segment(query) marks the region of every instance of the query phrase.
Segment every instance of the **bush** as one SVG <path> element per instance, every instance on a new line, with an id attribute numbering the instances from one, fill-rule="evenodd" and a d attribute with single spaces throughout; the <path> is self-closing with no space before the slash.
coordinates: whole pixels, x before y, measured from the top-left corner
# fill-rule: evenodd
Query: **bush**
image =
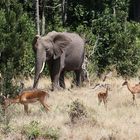
<path id="1" fill-rule="evenodd" d="M 13 114 L 7 113 L 9 114 L 5 113 L 5 112 L 0 104 L 0 124 L 1 132 L 6 135 L 11 132 L 12 128 L 11 128 L 10 123 L 11 115 Z"/>
<path id="2" fill-rule="evenodd" d="M 29 139 L 34 139 L 38 137 L 40 134 L 41 136 L 40 128 L 39 127 L 39 123 L 36 121 L 31 121 L 29 125 L 26 126 L 26 124 L 23 128 L 22 133 L 24 133 L 28 138 Z"/>
<path id="3" fill-rule="evenodd" d="M 52 140 L 58 140 L 60 136 L 60 134 L 59 129 L 49 128 L 47 130 L 43 135 L 45 138 Z"/>
<path id="4" fill-rule="evenodd" d="M 18 87 L 17 84 L 12 81 L 20 75 L 26 76 L 30 76 L 30 71 L 33 66 L 33 61 L 34 61 L 33 57 L 33 53 L 31 45 L 32 40 L 35 33 L 35 28 L 34 23 L 27 13 L 23 11 L 23 6 L 20 2 L 16 1 L 18 0 L 12 1 L 11 0 L 6 4 L 2 2 L 1 6 L 0 15 L 0 74 L 2 78 L 1 80 L 0 78 L 0 93 L 1 91 L 4 95 L 13 94 L 17 94 L 16 92 Z"/>
<path id="5" fill-rule="evenodd" d="M 22 133 L 29 139 L 35 139 L 40 138 L 54 140 L 58 140 L 60 136 L 60 134 L 59 129 L 51 128 L 47 127 L 49 128 L 45 128 L 45 129 L 40 126 L 39 122 L 35 121 L 32 121 L 28 124 L 30 125 L 25 125 L 22 130 Z"/>
<path id="6" fill-rule="evenodd" d="M 86 109 L 82 103 L 81 103 L 77 100 L 76 100 L 72 102 L 70 106 L 69 104 L 69 111 L 68 112 L 71 122 L 74 123 L 78 120 L 83 118 L 86 117 L 87 117 L 87 113 Z"/>
<path id="7" fill-rule="evenodd" d="M 92 26 L 92 30 L 95 35 L 99 37 L 99 40 L 94 52 L 93 61 L 95 61 L 96 69 L 99 76 L 102 73 L 111 66 L 116 66 L 117 73 L 120 75 L 125 75 L 134 76 L 137 72 L 139 67 L 140 53 L 140 47 L 137 47 L 136 40 L 139 34 L 139 28 L 138 24 L 131 22 L 129 22 L 126 20 L 128 16 L 128 1 L 117 1 L 115 4 L 113 1 L 109 3 L 106 0 L 105 5 L 105 6 L 102 12 L 98 14 L 97 18 L 93 19 Z M 113 13 L 112 8 L 113 7 L 114 7 L 116 11 L 117 12 Z"/>

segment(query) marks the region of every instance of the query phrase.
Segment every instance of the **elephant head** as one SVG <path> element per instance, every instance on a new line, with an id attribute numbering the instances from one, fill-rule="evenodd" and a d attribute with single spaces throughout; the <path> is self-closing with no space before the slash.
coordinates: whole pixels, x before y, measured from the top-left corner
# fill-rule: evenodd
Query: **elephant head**
<path id="1" fill-rule="evenodd" d="M 55 60 L 56 59 L 60 57 L 61 55 L 65 50 L 67 46 L 71 41 L 70 38 L 69 38 L 61 33 L 55 32 L 51 32 L 46 35 L 47 36 L 42 37 L 38 35 L 36 35 L 33 41 L 33 49 L 35 53 L 35 72 L 34 83 L 33 87 L 36 88 L 37 86 L 40 75 L 41 71 L 42 72 L 45 65 L 45 62 L 51 59 Z"/>

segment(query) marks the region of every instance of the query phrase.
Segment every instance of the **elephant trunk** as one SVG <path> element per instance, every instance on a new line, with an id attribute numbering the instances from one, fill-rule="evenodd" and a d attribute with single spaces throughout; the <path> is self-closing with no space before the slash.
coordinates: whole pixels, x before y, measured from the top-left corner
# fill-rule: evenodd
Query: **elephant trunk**
<path id="1" fill-rule="evenodd" d="M 45 61 L 41 62 L 37 60 L 35 66 L 35 74 L 34 81 L 33 88 L 37 88 L 39 79 L 40 77 L 40 75 L 43 70 L 45 65 Z"/>

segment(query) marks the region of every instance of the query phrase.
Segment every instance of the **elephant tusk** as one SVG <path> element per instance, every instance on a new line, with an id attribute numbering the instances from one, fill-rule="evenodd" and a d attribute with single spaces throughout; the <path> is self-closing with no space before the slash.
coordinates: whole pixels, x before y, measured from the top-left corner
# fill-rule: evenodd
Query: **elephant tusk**
<path id="1" fill-rule="evenodd" d="M 35 67 L 34 67 L 31 69 L 31 73 L 34 71 Z"/>
<path id="2" fill-rule="evenodd" d="M 40 72 L 41 74 L 43 70 L 45 65 L 45 63 L 44 61 Z"/>

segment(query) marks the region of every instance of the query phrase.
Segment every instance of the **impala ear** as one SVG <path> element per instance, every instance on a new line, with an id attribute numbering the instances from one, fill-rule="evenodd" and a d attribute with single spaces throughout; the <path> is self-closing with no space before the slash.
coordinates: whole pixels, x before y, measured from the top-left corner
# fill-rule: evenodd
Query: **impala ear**
<path id="1" fill-rule="evenodd" d="M 56 59 L 60 57 L 61 55 L 65 50 L 69 44 L 70 44 L 71 40 L 70 38 L 62 34 L 58 34 L 54 37 L 53 41 L 53 45 L 54 55 L 54 59 Z"/>

